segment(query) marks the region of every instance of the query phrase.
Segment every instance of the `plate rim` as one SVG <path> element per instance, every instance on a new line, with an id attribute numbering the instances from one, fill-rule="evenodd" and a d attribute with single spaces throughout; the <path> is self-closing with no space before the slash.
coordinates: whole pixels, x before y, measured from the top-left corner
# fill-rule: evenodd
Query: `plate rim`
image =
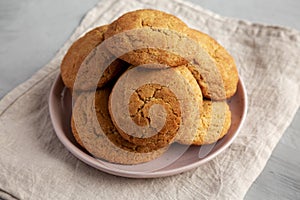
<path id="1" fill-rule="evenodd" d="M 190 164 L 182 166 L 177 168 L 159 171 L 145 172 L 140 172 L 128 171 L 115 168 L 111 169 L 101 163 L 101 161 L 87 154 L 80 149 L 71 142 L 65 135 L 63 130 L 56 126 L 58 119 L 54 117 L 55 115 L 54 109 L 56 100 L 55 89 L 60 82 L 64 85 L 63 88 L 66 88 L 59 73 L 52 84 L 48 100 L 50 117 L 56 135 L 60 141 L 65 147 L 69 151 L 77 158 L 87 164 L 101 171 L 118 176 L 130 178 L 153 178 L 164 177 L 173 175 L 188 171 L 197 167 L 213 159 L 231 145 L 236 138 L 240 131 L 245 121 L 247 115 L 248 109 L 248 99 L 245 85 L 241 77 L 239 76 L 238 84 L 240 84 L 242 91 L 244 100 L 243 106 L 244 108 L 240 123 L 232 137 L 227 142 L 214 152 L 208 156 L 200 160 Z"/>

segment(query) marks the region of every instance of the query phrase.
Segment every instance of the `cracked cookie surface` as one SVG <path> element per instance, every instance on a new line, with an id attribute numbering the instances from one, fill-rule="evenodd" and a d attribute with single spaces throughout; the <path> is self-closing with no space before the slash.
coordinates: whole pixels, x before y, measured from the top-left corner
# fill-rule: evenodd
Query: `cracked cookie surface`
<path id="1" fill-rule="evenodd" d="M 170 45 L 162 45 L 170 41 L 176 42 L 177 38 L 168 33 L 162 34 L 158 38 L 156 32 L 164 31 L 165 32 L 172 32 L 181 34 L 181 31 L 188 28 L 186 24 L 176 17 L 161 11 L 148 9 L 144 9 L 126 13 L 109 25 L 107 32 L 105 34 L 105 39 L 110 38 L 114 36 L 112 40 L 106 44 L 107 47 L 113 54 L 131 64 L 136 66 L 144 64 L 154 63 L 161 64 L 165 64 L 168 66 L 178 66 L 187 63 L 187 62 L 176 49 L 170 48 Z M 142 37 L 139 30 L 144 29 L 145 33 Z M 117 44 L 118 48 L 115 48 Z"/>
<path id="2" fill-rule="evenodd" d="M 202 94 L 200 88 L 190 71 L 184 67 L 179 67 L 164 69 L 151 69 L 135 67 L 129 70 L 122 75 L 115 84 L 109 100 L 109 109 L 112 120 L 121 135 L 127 140 L 135 144 L 148 146 L 152 149 L 159 149 L 173 142 L 176 136 L 181 134 L 192 135 L 200 123 L 200 118 L 199 113 L 202 109 Z"/>
<path id="3" fill-rule="evenodd" d="M 230 127 L 231 123 L 231 112 L 228 105 L 225 101 L 215 101 L 203 100 L 203 110 L 201 114 L 201 123 L 197 131 L 192 135 L 181 135 L 177 137 L 176 141 L 182 144 L 189 145 L 197 145 L 210 144 L 215 142 L 223 137 L 228 131 Z"/>
<path id="4" fill-rule="evenodd" d="M 104 88 L 96 91 L 96 93 L 86 92 L 81 93 L 76 100 L 73 110 L 71 125 L 73 134 L 77 142 L 93 155 L 98 158 L 100 158 L 111 162 L 123 164 L 136 164 L 146 162 L 154 159 L 160 156 L 167 148 L 163 148 L 155 151 L 147 146 L 139 145 L 134 144 L 124 139 L 118 132 L 111 120 L 108 109 L 108 98 L 112 88 Z"/>

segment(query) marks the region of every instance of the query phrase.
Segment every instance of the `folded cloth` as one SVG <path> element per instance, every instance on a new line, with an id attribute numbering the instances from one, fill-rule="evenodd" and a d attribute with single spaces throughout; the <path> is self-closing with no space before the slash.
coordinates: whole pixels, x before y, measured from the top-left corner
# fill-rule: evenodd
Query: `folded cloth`
<path id="1" fill-rule="evenodd" d="M 45 66 L 27 81 L 16 88 L 4 97 L 0 103 L 0 197 L 4 199 L 138 199 L 145 197 L 149 199 L 242 199 L 253 182 L 262 170 L 280 138 L 290 123 L 299 106 L 300 96 L 300 33 L 294 30 L 251 23 L 234 19 L 225 18 L 204 10 L 198 6 L 178 0 L 173 1 L 145 0 L 102 1 L 88 13 L 74 33 L 49 64 Z M 218 156 L 209 162 L 191 171 L 165 178 L 149 179 L 131 179 L 118 177 L 104 173 L 89 166 L 78 160 L 60 143 L 53 130 L 48 109 L 48 95 L 52 83 L 59 72 L 59 66 L 65 52 L 74 40 L 93 27 L 111 22 L 123 13 L 140 8 L 153 8 L 162 10 L 176 15 L 192 27 L 209 34 L 226 47 L 236 60 L 240 75 L 244 81 L 248 92 L 249 104 L 248 115 L 241 132 L 231 146 Z"/>

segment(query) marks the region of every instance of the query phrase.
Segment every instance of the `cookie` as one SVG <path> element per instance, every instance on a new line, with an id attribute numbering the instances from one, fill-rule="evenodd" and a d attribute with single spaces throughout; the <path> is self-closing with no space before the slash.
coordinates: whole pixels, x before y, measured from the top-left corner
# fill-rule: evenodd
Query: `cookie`
<path id="1" fill-rule="evenodd" d="M 236 65 L 234 60 L 232 56 L 228 53 L 224 47 L 223 47 L 212 38 L 206 34 L 196 30 L 191 29 L 184 30 L 190 38 L 194 40 L 209 54 L 213 61 L 214 61 L 223 83 L 223 86 L 215 85 L 214 82 L 217 78 L 215 78 L 209 84 L 209 79 L 205 77 L 206 76 L 202 74 L 192 65 L 187 65 L 197 80 L 201 87 L 202 91 L 204 97 L 215 100 L 222 100 L 230 97 L 234 95 L 237 89 L 238 77 L 238 73 Z"/>
<path id="2" fill-rule="evenodd" d="M 135 66 L 152 63 L 160 64 L 164 64 L 168 66 L 178 66 L 187 63 L 187 62 L 177 49 L 176 42 L 179 41 L 182 36 L 181 31 L 188 28 L 186 24 L 176 17 L 161 11 L 148 9 L 144 9 L 126 13 L 109 25 L 108 29 L 105 33 L 105 39 L 112 38 L 106 42 L 106 47 L 116 56 Z"/>
<path id="3" fill-rule="evenodd" d="M 100 159 L 106 160 L 110 162 L 124 164 L 136 164 L 146 162 L 154 159 L 160 156 L 167 148 L 163 148 L 155 151 L 146 146 L 137 145 L 129 142 L 120 135 L 112 122 L 108 110 L 108 98 L 112 88 L 106 87 L 106 88 L 97 90 L 95 93 L 91 92 L 82 92 L 77 98 L 73 108 L 72 119 L 71 125 L 73 134 L 78 143 L 94 156 Z"/>
<path id="4" fill-rule="evenodd" d="M 81 139 L 80 140 L 80 136 L 76 129 L 76 126 L 74 121 L 74 117 L 72 115 L 71 120 L 71 127 L 72 133 L 76 141 L 81 147 L 85 148 L 83 143 Z"/>
<path id="5" fill-rule="evenodd" d="M 187 145 L 199 145 L 210 144 L 215 142 L 223 137 L 228 131 L 231 125 L 231 112 L 228 105 L 225 101 L 215 101 L 203 100 L 203 111 L 201 114 L 201 124 L 200 128 L 196 131 L 194 135 L 181 135 L 175 140 L 179 143 Z"/>
<path id="6" fill-rule="evenodd" d="M 147 146 L 153 149 L 159 149 L 173 142 L 176 136 L 182 134 L 193 134 L 197 129 L 200 122 L 200 118 L 199 114 L 202 109 L 202 95 L 201 90 L 191 72 L 186 67 L 179 67 L 164 69 L 148 69 L 143 67 L 133 68 L 125 72 L 118 80 L 114 86 L 109 101 L 109 109 L 112 120 L 122 137 L 132 143 L 139 145 Z M 145 66 L 150 68 L 152 66 Z"/>
<path id="7" fill-rule="evenodd" d="M 114 77 L 118 75 L 128 68 L 128 64 L 121 60 L 114 57 L 111 53 L 101 46 L 100 51 L 95 48 L 102 43 L 104 39 L 104 34 L 107 29 L 107 25 L 98 27 L 90 31 L 73 43 L 67 52 L 62 61 L 61 66 L 61 75 L 64 83 L 67 87 L 72 89 L 76 80 L 76 89 L 81 90 L 88 90 L 93 89 L 97 87 L 102 87 L 110 81 Z M 108 62 L 113 61 L 111 64 Z"/>

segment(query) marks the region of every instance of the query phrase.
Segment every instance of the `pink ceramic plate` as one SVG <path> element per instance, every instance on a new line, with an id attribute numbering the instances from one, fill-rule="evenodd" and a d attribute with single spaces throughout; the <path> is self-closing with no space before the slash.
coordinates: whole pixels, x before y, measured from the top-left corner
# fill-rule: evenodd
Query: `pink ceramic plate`
<path id="1" fill-rule="evenodd" d="M 68 150 L 79 159 L 91 166 L 108 173 L 120 176 L 135 178 L 149 178 L 169 176 L 190 170 L 212 159 L 220 153 L 230 145 L 238 134 L 246 116 L 247 106 L 247 98 L 244 85 L 241 79 L 239 80 L 237 94 L 228 101 L 232 114 L 232 124 L 230 129 L 226 136 L 224 137 L 215 144 L 202 146 L 191 146 L 185 150 L 177 160 L 177 158 L 170 162 L 180 147 L 182 149 L 184 145 L 174 144 L 159 158 L 144 164 L 134 165 L 121 165 L 110 163 L 106 161 L 98 159 L 92 156 L 78 145 L 72 135 L 70 127 L 71 108 L 72 102 L 70 92 L 65 87 L 59 74 L 52 87 L 49 99 L 49 106 L 52 123 L 58 137 Z"/>

